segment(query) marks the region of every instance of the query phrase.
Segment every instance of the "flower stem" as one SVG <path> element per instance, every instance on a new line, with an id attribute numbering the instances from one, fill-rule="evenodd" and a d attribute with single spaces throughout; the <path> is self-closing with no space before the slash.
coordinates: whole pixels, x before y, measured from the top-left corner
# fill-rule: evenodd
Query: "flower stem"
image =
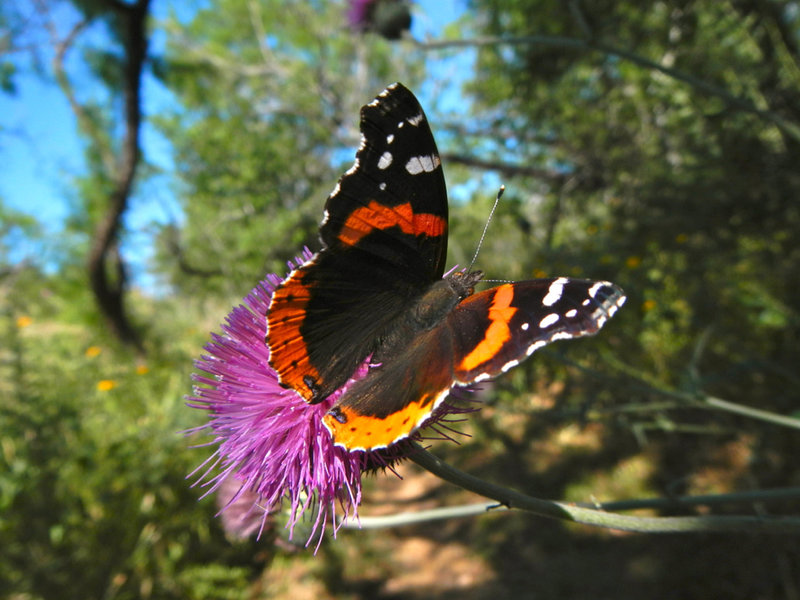
<path id="1" fill-rule="evenodd" d="M 494 500 L 502 507 L 523 510 L 545 517 L 613 529 L 646 533 L 744 532 L 751 533 L 800 534 L 800 517 L 734 516 L 639 517 L 606 512 L 601 504 L 596 508 L 540 499 L 485 481 L 449 465 L 417 445 L 417 450 L 408 457 L 428 471 L 441 478 L 465 489 Z M 481 504 L 427 512 L 427 519 L 474 515 L 496 507 L 492 504 Z M 782 497 L 800 495 L 800 490 L 782 490 L 778 495 Z M 385 526 L 402 524 L 404 516 L 399 515 Z M 361 525 L 374 526 L 363 516 Z M 632 502 L 624 508 L 641 508 Z M 743 500 L 742 494 L 737 494 L 732 499 Z M 678 499 L 677 503 L 683 504 L 692 503 Z M 702 503 L 710 503 L 708 497 L 700 497 L 706 499 Z"/>

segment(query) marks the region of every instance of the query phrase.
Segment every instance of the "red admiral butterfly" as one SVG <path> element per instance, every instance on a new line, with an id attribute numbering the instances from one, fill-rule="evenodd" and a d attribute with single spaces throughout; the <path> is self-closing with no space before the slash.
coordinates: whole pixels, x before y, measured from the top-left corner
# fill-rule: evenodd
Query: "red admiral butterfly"
<path id="1" fill-rule="evenodd" d="M 323 419 L 336 444 L 351 450 L 371 450 L 386 447 L 410 435 L 429 418 L 454 386 L 462 386 L 497 376 L 551 341 L 595 334 L 626 300 L 621 289 L 609 282 L 559 278 L 508 283 L 474 294 L 474 285 L 483 277 L 481 272 L 455 272 L 443 278 L 447 246 L 448 208 L 444 177 L 431 129 L 414 94 L 397 82 L 361 109 L 361 142 L 353 167 L 344 174 L 328 199 L 319 232 L 324 248 L 291 274 L 274 292 L 267 317 L 270 361 L 283 386 L 292 388 L 310 403 L 318 403 L 343 386 L 366 358 L 374 365 L 366 377 L 352 384 Z"/>

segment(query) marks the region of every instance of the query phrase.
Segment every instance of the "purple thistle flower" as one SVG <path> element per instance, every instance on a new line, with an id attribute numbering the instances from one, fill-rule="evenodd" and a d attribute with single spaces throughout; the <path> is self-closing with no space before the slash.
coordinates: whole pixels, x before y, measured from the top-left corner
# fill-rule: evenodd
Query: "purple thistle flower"
<path id="1" fill-rule="evenodd" d="M 245 539 L 255 535 L 260 535 L 264 532 L 266 527 L 272 525 L 272 521 L 259 506 L 259 495 L 244 488 L 241 482 L 234 477 L 230 477 L 221 482 L 217 489 L 216 500 L 224 531 L 232 538 Z"/>
<path id="2" fill-rule="evenodd" d="M 351 0 L 349 10 L 347 14 L 347 18 L 350 25 L 355 29 L 360 29 L 365 27 L 368 23 L 368 14 L 371 7 L 375 0 Z"/>
<path id="3" fill-rule="evenodd" d="M 213 492 L 227 479 L 233 478 L 240 483 L 240 493 L 254 493 L 258 496 L 264 519 L 287 499 L 290 505 L 288 526 L 291 530 L 307 509 L 315 510 L 313 530 L 324 529 L 329 518 L 335 523 L 336 503 L 343 509 L 345 518 L 354 516 L 361 497 L 361 473 L 365 466 L 364 453 L 350 453 L 336 446 L 321 420 L 341 392 L 316 405 L 307 404 L 296 392 L 280 386 L 276 372 L 269 365 L 269 350 L 264 340 L 266 332 L 266 314 L 273 291 L 282 281 L 272 274 L 254 288 L 239 306 L 233 309 L 222 328 L 224 335 L 213 335 L 204 355 L 196 362 L 196 367 L 209 375 L 194 374 L 196 385 L 189 406 L 209 410 L 211 422 L 202 428 L 212 431 L 219 446 L 214 454 L 202 466 L 209 466 L 202 478 Z M 220 471 L 211 477 L 210 472 L 217 466 Z"/>
<path id="4" fill-rule="evenodd" d="M 269 349 L 265 341 L 267 312 L 273 292 L 282 281 L 277 275 L 269 275 L 244 298 L 244 303 L 233 309 L 222 326 L 223 335 L 213 334 L 196 366 L 202 373 L 193 374 L 195 387 L 187 405 L 209 411 L 210 422 L 189 432 L 211 431 L 215 439 L 205 445 L 218 445 L 217 449 L 191 476 L 204 469 L 197 482 L 210 487 L 204 496 L 219 490 L 223 492 L 221 513 L 234 507 L 250 535 L 254 514 L 260 522 L 257 529 L 261 533 L 270 515 L 285 502 L 289 503 L 288 527 L 291 532 L 307 511 L 312 511 L 313 521 L 309 542 L 317 531 L 321 536 L 330 521 L 334 534 L 345 520 L 356 518 L 361 496 L 361 477 L 364 470 L 391 467 L 391 463 L 408 454 L 408 441 L 376 452 L 349 451 L 336 445 L 321 420 L 352 382 L 364 377 L 369 369 L 368 361 L 360 367 L 345 386 L 318 404 L 308 404 L 297 392 L 280 386 L 277 374 L 269 364 Z M 445 401 L 430 422 L 439 422 L 447 414 L 468 412 L 475 409 L 454 406 Z M 307 250 L 295 263 L 299 266 L 313 255 Z M 250 497 L 250 510 L 245 510 L 241 503 Z M 336 523 L 337 504 L 342 513 L 342 519 Z M 439 430 L 440 437 L 453 438 L 446 432 Z M 422 439 L 417 433 L 411 439 Z"/>
<path id="5" fill-rule="evenodd" d="M 410 29 L 412 19 L 410 9 L 410 3 L 406 0 L 351 0 L 347 16 L 348 23 L 353 30 L 363 32 L 372 31 L 389 40 L 397 40 L 401 38 L 404 32 Z"/>

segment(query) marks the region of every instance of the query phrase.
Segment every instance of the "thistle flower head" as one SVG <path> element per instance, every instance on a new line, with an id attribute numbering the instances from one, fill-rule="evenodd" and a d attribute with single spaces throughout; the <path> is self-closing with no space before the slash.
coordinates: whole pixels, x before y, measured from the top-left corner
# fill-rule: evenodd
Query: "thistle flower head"
<path id="1" fill-rule="evenodd" d="M 296 523 L 309 512 L 312 518 L 311 535 L 322 534 L 329 522 L 335 532 L 346 520 L 356 518 L 362 492 L 361 477 L 364 470 L 386 467 L 407 453 L 408 444 L 372 452 L 350 452 L 336 445 L 321 420 L 352 382 L 364 377 L 370 368 L 367 363 L 360 367 L 345 386 L 318 404 L 309 404 L 295 391 L 281 386 L 277 374 L 269 363 L 269 348 L 265 341 L 267 312 L 272 294 L 281 281 L 277 275 L 269 275 L 246 296 L 242 304 L 233 309 L 222 326 L 222 334 L 213 334 L 196 366 L 200 372 L 193 376 L 195 386 L 188 406 L 208 411 L 209 423 L 190 432 L 210 432 L 215 438 L 206 445 L 217 445 L 216 450 L 193 474 L 200 472 L 199 482 L 208 488 L 207 494 L 227 487 L 222 512 L 235 505 L 237 511 L 242 509 L 241 498 L 252 497 L 261 515 L 261 529 L 266 524 L 268 515 L 288 504 L 288 527 L 291 533 Z M 435 421 L 446 414 L 465 411 L 446 402 L 437 413 Z M 300 265 L 312 256 L 308 250 L 295 264 Z M 337 510 L 341 511 L 342 518 L 337 522 Z M 231 491 L 231 481 L 239 486 Z"/>

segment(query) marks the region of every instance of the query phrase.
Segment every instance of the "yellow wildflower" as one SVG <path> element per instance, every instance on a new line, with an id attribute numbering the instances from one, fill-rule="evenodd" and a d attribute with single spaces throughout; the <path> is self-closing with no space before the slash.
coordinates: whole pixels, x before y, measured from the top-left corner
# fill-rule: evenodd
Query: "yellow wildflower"
<path id="1" fill-rule="evenodd" d="M 626 266 L 631 269 L 639 267 L 642 261 L 641 257 L 637 256 L 631 256 L 626 259 Z"/>
<path id="2" fill-rule="evenodd" d="M 109 391 L 115 388 L 117 384 L 114 380 L 100 380 L 97 384 L 97 390 L 102 392 Z"/>

